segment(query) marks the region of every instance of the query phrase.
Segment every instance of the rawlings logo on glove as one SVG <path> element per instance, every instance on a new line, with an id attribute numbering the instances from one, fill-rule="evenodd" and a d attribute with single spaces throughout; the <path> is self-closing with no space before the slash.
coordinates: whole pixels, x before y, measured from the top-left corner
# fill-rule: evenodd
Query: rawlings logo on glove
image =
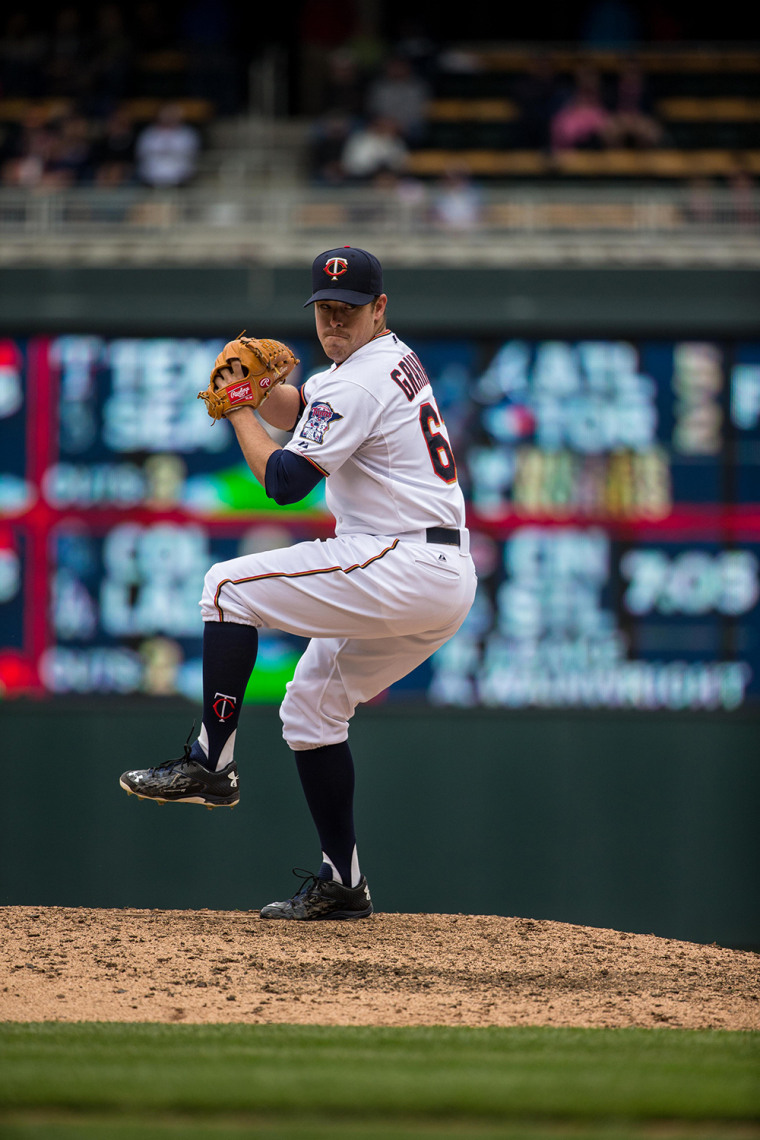
<path id="1" fill-rule="evenodd" d="M 238 408 L 246 406 L 256 409 L 266 399 L 273 387 L 284 382 L 299 362 L 289 347 L 281 342 L 273 340 L 262 340 L 246 336 L 242 332 L 237 339 L 227 343 L 217 358 L 211 373 L 209 388 L 198 393 L 198 397 L 206 402 L 208 414 L 215 420 L 221 419 Z M 244 377 L 242 381 L 238 378 L 225 386 L 221 373 L 226 370 L 232 373 L 234 360 L 239 361 Z"/>

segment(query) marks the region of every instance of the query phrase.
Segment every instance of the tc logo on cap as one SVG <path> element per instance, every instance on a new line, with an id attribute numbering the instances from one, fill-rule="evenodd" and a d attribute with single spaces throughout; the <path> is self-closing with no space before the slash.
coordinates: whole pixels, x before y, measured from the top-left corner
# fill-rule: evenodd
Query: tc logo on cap
<path id="1" fill-rule="evenodd" d="M 332 257 L 326 263 L 324 267 L 324 272 L 334 280 L 343 274 L 348 271 L 348 262 L 346 258 L 340 257 Z"/>

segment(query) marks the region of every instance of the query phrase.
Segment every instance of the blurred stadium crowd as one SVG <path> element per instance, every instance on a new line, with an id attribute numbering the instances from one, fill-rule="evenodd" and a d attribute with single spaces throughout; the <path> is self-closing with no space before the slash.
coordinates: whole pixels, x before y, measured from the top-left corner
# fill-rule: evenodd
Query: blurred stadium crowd
<path id="1" fill-rule="evenodd" d="M 708 47 L 700 43 L 702 67 L 648 68 L 642 61 L 641 46 L 683 45 L 699 31 L 664 6 L 629 6 L 622 0 L 602 0 L 577 10 L 554 29 L 538 12 L 533 43 L 505 63 L 496 49 L 510 37 L 500 33 L 498 15 L 485 20 L 493 52 L 472 51 L 437 22 L 434 32 L 403 6 L 362 4 L 359 0 L 303 0 L 285 28 L 276 26 L 277 13 L 242 13 L 222 0 L 194 0 L 174 5 L 145 0 L 141 3 L 68 4 L 36 12 L 32 6 L 11 8 L 0 30 L 0 186 L 52 189 L 82 185 L 178 187 L 194 184 L 202 174 L 202 157 L 215 123 L 253 112 L 250 75 L 273 58 L 285 93 L 285 114 L 304 122 L 306 180 L 316 186 L 381 185 L 394 180 L 412 195 L 417 178 L 440 179 L 440 207 L 460 226 L 478 214 L 480 178 L 556 175 L 565 154 L 623 154 L 618 166 L 586 167 L 591 174 L 637 172 L 625 155 L 660 152 L 671 157 L 652 169 L 678 175 L 677 154 L 711 154 L 711 163 L 683 165 L 697 198 L 711 176 L 750 192 L 760 168 L 760 58 L 748 48 L 736 69 L 727 64 L 717 43 L 713 70 Z M 578 46 L 578 58 L 559 57 L 538 43 L 554 31 Z M 482 156 L 518 156 L 473 169 L 463 157 L 475 149 Z M 524 14 L 511 22 L 518 33 L 532 34 Z M 469 23 L 470 38 L 480 29 Z"/>
<path id="2" fill-rule="evenodd" d="M 83 184 L 114 185 L 136 182 L 179 185 L 192 181 L 203 142 L 203 126 L 214 116 L 234 113 L 242 107 L 240 56 L 228 50 L 224 3 L 176 10 L 158 3 L 135 4 L 105 3 L 91 7 L 75 4 L 48 8 L 46 18 L 29 6 L 13 8 L 6 18 L 0 39 L 0 159 L 3 185 L 61 187 Z"/>

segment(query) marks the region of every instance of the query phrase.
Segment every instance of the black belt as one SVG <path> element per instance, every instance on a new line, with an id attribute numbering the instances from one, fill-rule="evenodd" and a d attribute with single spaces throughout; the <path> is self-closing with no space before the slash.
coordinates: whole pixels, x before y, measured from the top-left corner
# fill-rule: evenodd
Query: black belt
<path id="1" fill-rule="evenodd" d="M 460 531 L 456 530 L 439 527 L 432 527 L 426 529 L 426 540 L 428 543 L 452 545 L 458 547 L 460 546 Z"/>

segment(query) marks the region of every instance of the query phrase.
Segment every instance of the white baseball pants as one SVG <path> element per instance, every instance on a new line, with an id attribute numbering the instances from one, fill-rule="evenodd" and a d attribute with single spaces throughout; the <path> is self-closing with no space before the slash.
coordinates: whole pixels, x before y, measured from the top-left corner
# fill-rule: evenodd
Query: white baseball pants
<path id="1" fill-rule="evenodd" d="M 214 565 L 205 577 L 201 606 L 203 621 L 226 621 L 279 630 L 311 639 L 290 681 L 280 711 L 284 738 L 292 750 L 306 750 L 346 740 L 349 721 L 359 703 L 367 702 L 422 663 L 454 634 L 466 617 L 476 593 L 476 573 L 469 552 L 469 534 L 462 530 L 460 547 L 426 543 L 423 535 L 395 537 L 355 535 L 305 542 L 285 548 L 244 556 Z"/>

